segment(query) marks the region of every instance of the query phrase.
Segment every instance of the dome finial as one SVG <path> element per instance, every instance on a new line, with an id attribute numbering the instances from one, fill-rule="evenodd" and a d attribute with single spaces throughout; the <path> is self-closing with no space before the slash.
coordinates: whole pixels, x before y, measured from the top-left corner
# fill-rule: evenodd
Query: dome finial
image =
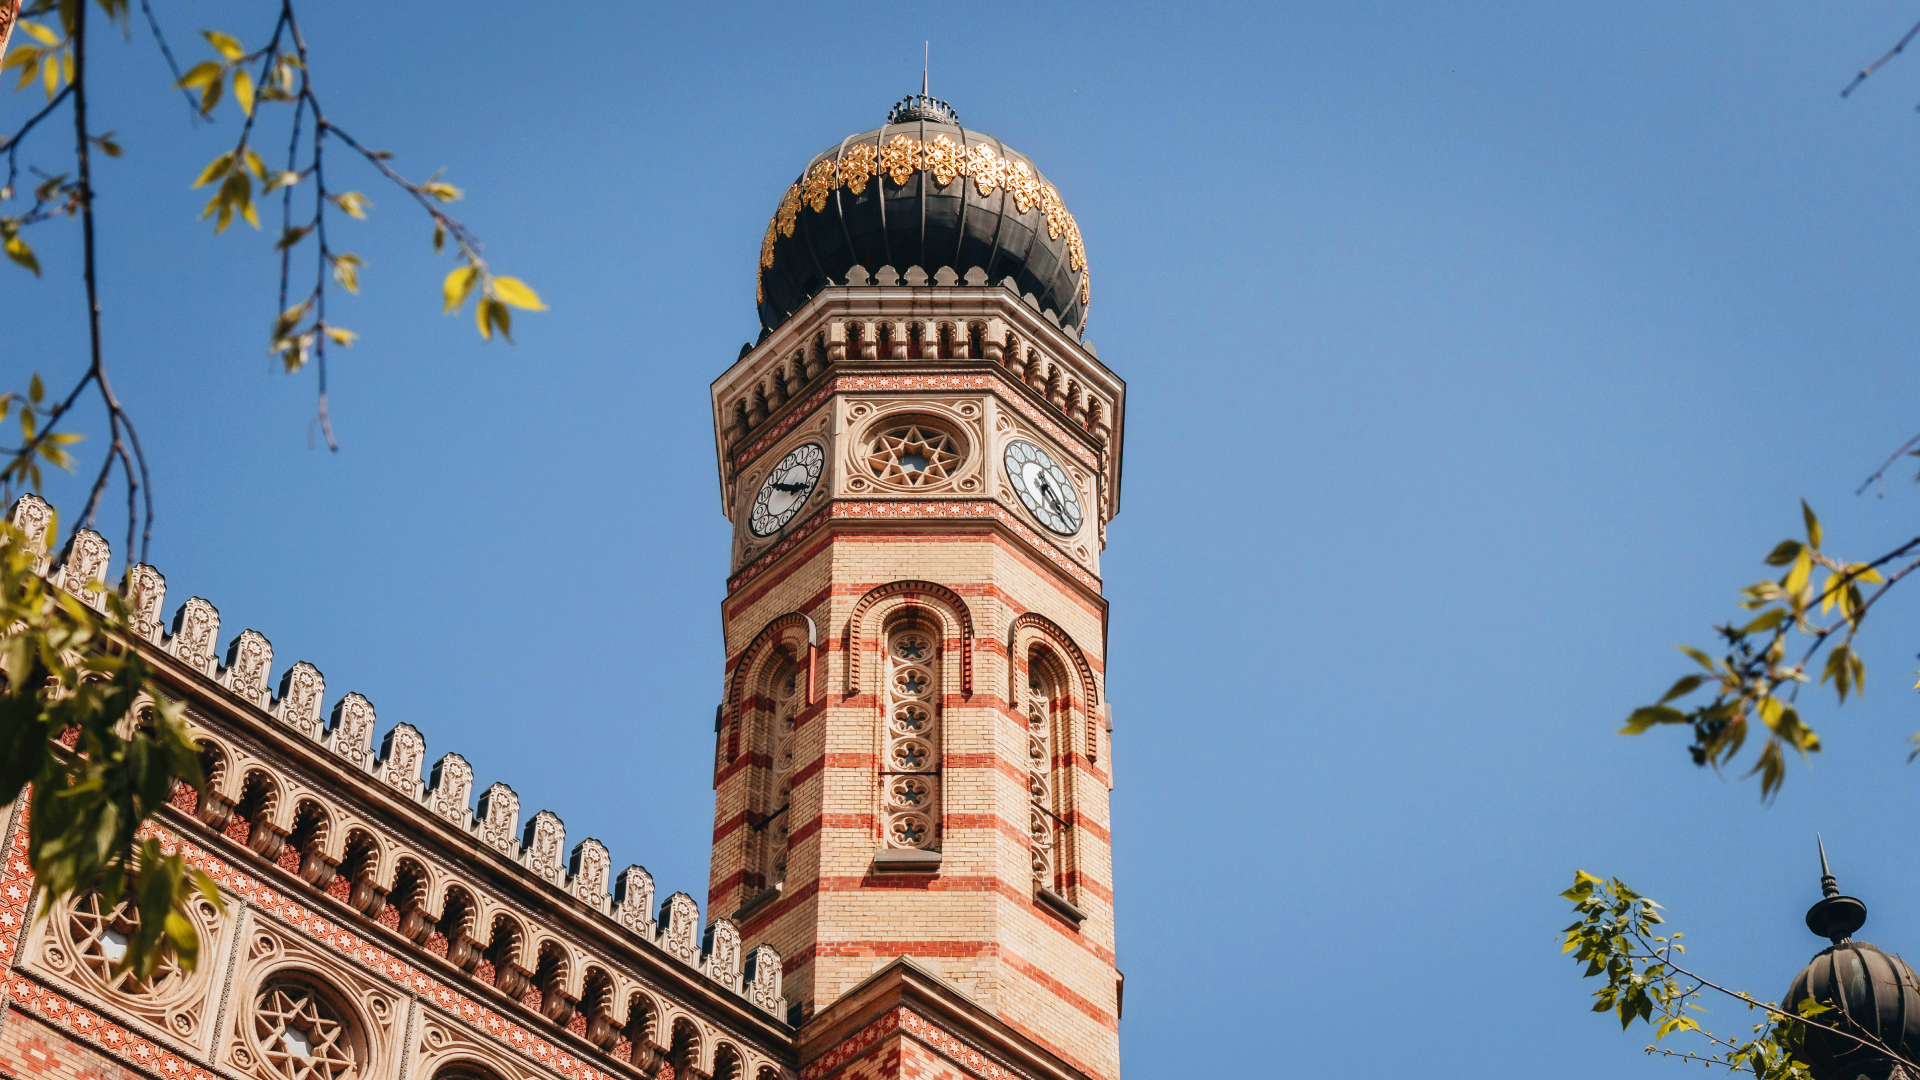
<path id="1" fill-rule="evenodd" d="M 1813 933 L 1826 937 L 1835 945 L 1851 940 L 1851 934 L 1862 927 L 1866 919 L 1866 907 L 1862 901 L 1840 894 L 1835 876 L 1831 873 L 1825 853 L 1823 839 L 1816 833 L 1816 840 L 1821 862 L 1821 886 L 1823 898 L 1812 906 L 1806 914 L 1806 924 Z"/>
<path id="2" fill-rule="evenodd" d="M 947 102 L 931 97 L 929 88 L 930 42 L 923 42 L 923 79 L 920 94 L 904 97 L 889 110 L 886 123 L 893 124 L 921 121 L 957 125 L 959 121 L 957 114 Z"/>

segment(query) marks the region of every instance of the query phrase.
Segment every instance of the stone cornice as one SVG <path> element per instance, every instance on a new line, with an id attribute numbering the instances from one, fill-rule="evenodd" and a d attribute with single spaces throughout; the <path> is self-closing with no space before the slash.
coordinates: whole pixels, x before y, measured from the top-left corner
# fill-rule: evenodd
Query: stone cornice
<path id="1" fill-rule="evenodd" d="M 836 286 L 823 290 L 775 332 L 748 350 L 712 384 L 711 395 L 724 514 L 731 515 L 740 454 L 775 429 L 819 405 L 820 375 L 999 371 L 1003 373 L 1002 393 L 1028 416 L 1073 433 L 1061 442 L 1078 441 L 1089 454 L 1101 455 L 1107 518 L 1118 514 L 1126 385 L 1085 345 L 1005 288 L 986 286 Z M 885 325 L 905 328 L 986 326 L 985 355 L 933 357 L 933 345 L 922 346 L 922 356 L 908 357 L 905 337 L 896 340 L 891 358 L 875 354 L 871 329 L 866 340 L 846 340 L 845 329 Z"/>

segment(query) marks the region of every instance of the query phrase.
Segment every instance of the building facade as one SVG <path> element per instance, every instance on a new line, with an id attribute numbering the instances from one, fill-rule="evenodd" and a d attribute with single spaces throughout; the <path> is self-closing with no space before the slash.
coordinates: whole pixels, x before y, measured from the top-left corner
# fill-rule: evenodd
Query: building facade
<path id="1" fill-rule="evenodd" d="M 380 733 L 371 702 L 356 693 L 330 699 L 322 672 L 304 661 L 277 670 L 270 640 L 251 628 L 224 640 L 216 607 L 193 596 L 162 623 L 169 585 L 153 566 L 128 567 L 119 584 L 138 616 L 126 645 L 148 655 L 201 743 L 209 793 L 183 789 L 150 828 L 218 882 L 226 906 L 197 905 L 202 961 L 138 984 L 115 972 L 133 917 L 83 895 L 36 913 L 17 808 L 0 879 L 0 1071 L 15 1077 L 194 1080 L 822 1080 L 906 1076 L 1017 1080 L 1117 1079 L 1121 981 L 1115 962 L 1110 836 L 1111 712 L 1104 691 L 1106 616 L 1098 563 L 1118 497 L 1124 387 L 1082 339 L 1090 290 L 1079 226 L 1033 164 L 923 94 L 812 160 L 778 203 L 759 257 L 760 336 L 712 386 L 722 508 L 736 529 L 722 617 L 728 661 L 715 726 L 715 825 L 706 912 L 684 891 L 661 897 L 643 867 L 615 871 L 610 853 L 545 810 L 526 816 L 506 783 L 476 791 L 475 770 L 457 753 L 430 762 L 423 734 L 403 722 Z M 76 596 L 109 579 L 107 542 L 84 530 L 42 569 Z M 50 510 L 28 495 L 10 516 L 45 551 Z"/>

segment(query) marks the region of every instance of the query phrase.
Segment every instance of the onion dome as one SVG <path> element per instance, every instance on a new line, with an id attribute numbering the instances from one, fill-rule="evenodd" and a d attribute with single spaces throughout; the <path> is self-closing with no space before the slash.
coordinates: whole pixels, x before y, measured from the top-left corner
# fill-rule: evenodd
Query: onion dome
<path id="1" fill-rule="evenodd" d="M 1833 1008 L 1813 1019 L 1848 1035 L 1808 1027 L 1800 1055 L 1809 1065 L 1816 1080 L 1885 1080 L 1894 1073 L 1896 1063 L 1886 1051 L 1911 1061 L 1920 1051 L 1920 981 L 1909 964 L 1869 943 L 1853 941 L 1850 935 L 1865 923 L 1866 907 L 1860 900 L 1840 894 L 1821 845 L 1823 899 L 1810 908 L 1805 919 L 1812 932 L 1829 938 L 1833 945 L 1816 955 L 1794 980 L 1782 1004 L 1790 1012 L 1810 998 Z"/>
<path id="2" fill-rule="evenodd" d="M 848 284 L 850 269 L 870 275 L 884 267 L 917 284 L 916 266 L 933 282 L 947 268 L 954 283 L 999 284 L 1011 280 L 1015 291 L 1054 313 L 1065 328 L 1081 333 L 1090 296 L 1084 249 L 1078 227 L 1059 195 L 1030 159 L 991 136 L 962 127 L 951 106 L 927 95 L 924 91 L 896 103 L 881 127 L 848 137 L 816 156 L 786 190 L 768 226 L 760 254 L 758 308 L 764 332 L 771 332 L 826 286 Z"/>

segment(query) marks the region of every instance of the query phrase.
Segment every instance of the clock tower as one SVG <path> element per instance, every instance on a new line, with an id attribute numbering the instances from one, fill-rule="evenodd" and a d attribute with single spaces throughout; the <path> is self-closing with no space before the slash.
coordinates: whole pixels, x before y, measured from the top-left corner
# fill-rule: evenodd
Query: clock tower
<path id="1" fill-rule="evenodd" d="M 1112 716 L 1105 692 L 1106 604 L 1099 565 L 1107 523 L 1118 509 L 1124 386 L 1082 338 L 1091 290 L 1079 224 L 1033 162 L 923 93 L 896 104 L 881 127 L 842 139 L 810 160 L 778 200 L 757 260 L 760 336 L 712 386 L 723 511 L 735 527 L 723 620 L 727 658 L 716 735 L 710 912 L 737 923 L 747 947 L 771 942 L 783 957 L 802 1077 L 938 1075 L 1117 1078 L 1121 980 L 1116 965 L 1109 808 Z"/>

